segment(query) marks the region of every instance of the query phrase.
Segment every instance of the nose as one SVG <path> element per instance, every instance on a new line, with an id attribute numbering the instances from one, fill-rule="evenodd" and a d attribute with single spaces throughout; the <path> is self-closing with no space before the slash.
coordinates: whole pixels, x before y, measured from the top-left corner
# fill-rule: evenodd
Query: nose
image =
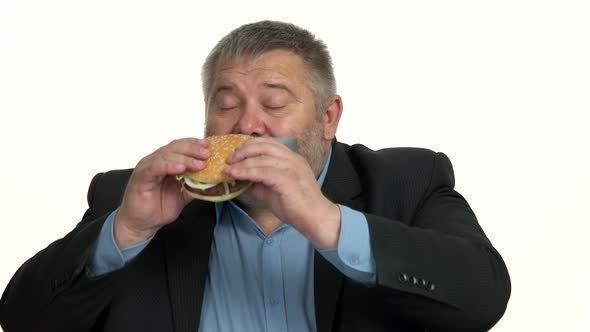
<path id="1" fill-rule="evenodd" d="M 263 136 L 266 132 L 263 117 L 264 115 L 262 110 L 254 103 L 248 103 L 244 108 L 238 121 L 234 130 L 235 131 L 244 134 L 255 136 Z"/>

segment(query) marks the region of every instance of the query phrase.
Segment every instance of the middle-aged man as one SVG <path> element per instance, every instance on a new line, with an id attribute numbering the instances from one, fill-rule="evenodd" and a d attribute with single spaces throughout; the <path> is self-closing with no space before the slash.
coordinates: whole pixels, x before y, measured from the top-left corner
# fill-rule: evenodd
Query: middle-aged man
<path id="1" fill-rule="evenodd" d="M 373 151 L 362 145 L 345 145 L 334 140 L 342 109 L 342 98 L 337 95 L 331 61 L 327 48 L 309 32 L 291 24 L 265 21 L 241 26 L 222 39 L 207 57 L 202 74 L 206 106 L 206 135 L 238 133 L 254 135 L 227 160 L 226 174 L 255 182 L 251 189 L 235 200 L 223 203 L 210 203 L 189 199 L 173 176 L 203 168 L 209 156 L 207 141 L 194 138 L 177 139 L 143 158 L 133 170 L 112 171 L 95 176 L 88 192 L 89 209 L 75 229 L 28 260 L 16 273 L 3 294 L 0 304 L 0 322 L 5 331 L 420 331 L 489 330 L 504 313 L 510 293 L 510 280 L 503 260 L 485 236 L 466 200 L 454 190 L 454 174 L 447 156 L 424 149 L 395 148 Z M 299 147 L 298 154 L 271 138 L 278 136 L 296 137 Z"/>

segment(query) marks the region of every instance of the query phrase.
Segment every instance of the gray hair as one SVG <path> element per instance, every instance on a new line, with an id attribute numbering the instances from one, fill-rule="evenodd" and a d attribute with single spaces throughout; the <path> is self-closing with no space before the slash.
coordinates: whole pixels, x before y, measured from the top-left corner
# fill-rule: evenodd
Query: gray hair
<path id="1" fill-rule="evenodd" d="M 314 95 L 314 101 L 318 117 L 322 117 L 329 98 L 336 94 L 336 84 L 331 57 L 324 42 L 316 38 L 312 33 L 293 24 L 275 21 L 262 21 L 243 25 L 232 31 L 218 42 L 207 57 L 203 65 L 201 74 L 203 93 L 207 104 L 214 75 L 217 67 L 230 59 L 255 58 L 269 51 L 280 49 L 291 51 L 301 57 L 305 67 L 307 85 Z"/>

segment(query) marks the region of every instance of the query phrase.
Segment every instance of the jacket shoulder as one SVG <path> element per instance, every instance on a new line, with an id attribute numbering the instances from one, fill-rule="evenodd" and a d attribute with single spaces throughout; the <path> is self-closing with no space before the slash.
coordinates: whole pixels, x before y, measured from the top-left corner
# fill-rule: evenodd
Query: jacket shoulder
<path id="1" fill-rule="evenodd" d="M 410 177 L 416 179 L 424 179 L 429 181 L 432 175 L 433 169 L 441 163 L 447 163 L 449 167 L 452 167 L 447 157 L 442 153 L 438 153 L 428 149 L 420 148 L 404 147 L 386 148 L 377 150 L 373 150 L 361 144 L 356 144 L 349 147 L 348 155 L 356 166 L 358 172 L 365 176 L 372 177 L 380 177 L 381 181 L 393 176 L 400 177 Z"/>
<path id="2" fill-rule="evenodd" d="M 91 181 L 88 192 L 87 197 L 89 208 L 94 216 L 101 216 L 112 211 L 117 208 L 120 204 L 128 181 L 132 173 L 133 169 L 125 169 L 121 170 L 113 170 L 106 172 L 96 174 Z"/>
<path id="3" fill-rule="evenodd" d="M 378 162 L 390 162 L 394 161 L 397 162 L 404 161 L 412 163 L 421 163 L 431 161 L 436 154 L 437 153 L 429 149 L 412 147 L 393 147 L 374 150 L 362 144 L 354 144 L 349 147 L 350 153 L 353 156 L 357 156 L 361 158 Z"/>
<path id="4" fill-rule="evenodd" d="M 360 144 L 350 146 L 342 145 L 359 178 L 368 206 L 369 211 L 381 211 L 381 213 L 396 215 L 389 210 L 409 212 L 405 217 L 409 218 L 424 199 L 437 189 L 443 187 L 454 188 L 454 176 L 451 163 L 445 154 L 422 148 L 397 147 L 374 150 Z"/>

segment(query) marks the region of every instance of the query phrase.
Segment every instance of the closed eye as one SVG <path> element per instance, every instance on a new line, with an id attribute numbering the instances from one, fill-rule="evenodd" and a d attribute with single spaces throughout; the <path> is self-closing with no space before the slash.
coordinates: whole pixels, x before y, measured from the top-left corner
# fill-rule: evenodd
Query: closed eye
<path id="1" fill-rule="evenodd" d="M 265 105 L 265 108 L 271 110 L 281 110 L 285 108 L 287 106 L 285 105 Z"/>
<path id="2" fill-rule="evenodd" d="M 219 110 L 223 111 L 227 111 L 232 110 L 238 107 L 236 106 L 226 106 L 224 107 L 218 107 Z"/>

